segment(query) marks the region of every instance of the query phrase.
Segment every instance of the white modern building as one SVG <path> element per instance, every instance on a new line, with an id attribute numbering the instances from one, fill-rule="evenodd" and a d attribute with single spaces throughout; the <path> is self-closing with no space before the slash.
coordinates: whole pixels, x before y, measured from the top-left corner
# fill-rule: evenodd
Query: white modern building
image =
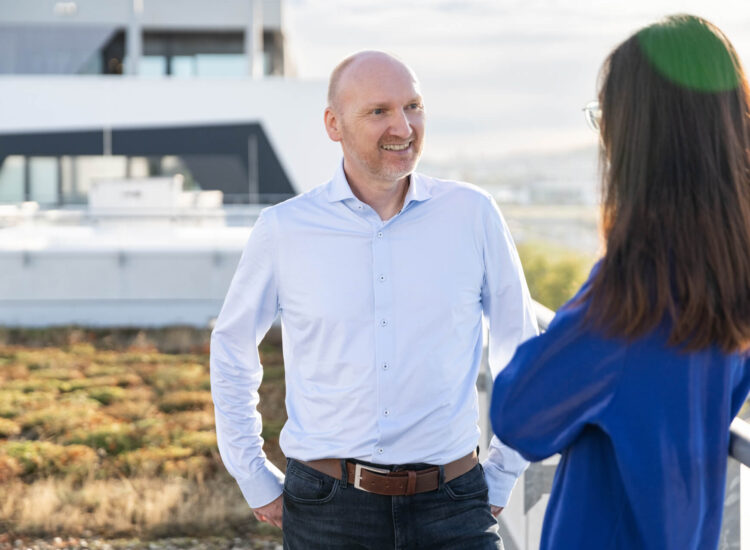
<path id="1" fill-rule="evenodd" d="M 0 189 L 0 203 L 34 201 L 45 207 L 84 204 L 91 181 L 98 177 L 148 177 L 181 174 L 188 188 L 221 189 L 226 204 L 276 202 L 327 177 L 334 148 L 328 143 L 320 123 L 325 83 L 296 81 L 285 41 L 282 0 L 222 0 L 212 3 L 189 0 L 80 0 L 63 2 L 51 0 L 0 0 Z"/>
<path id="2" fill-rule="evenodd" d="M 259 205 L 276 203 L 327 180 L 335 167 L 340 152 L 324 133 L 325 82 L 296 80 L 286 41 L 282 0 L 222 0 L 210 3 L 193 0 L 0 0 L 0 297 L 0 326 L 94 325 L 121 326 L 207 325 L 217 314 Z M 150 184 L 166 179 L 179 180 L 184 196 L 155 206 Z M 116 186 L 120 182 L 121 197 L 102 209 L 91 203 L 91 190 L 103 183 Z M 191 194 L 202 193 L 200 200 L 185 200 Z"/>

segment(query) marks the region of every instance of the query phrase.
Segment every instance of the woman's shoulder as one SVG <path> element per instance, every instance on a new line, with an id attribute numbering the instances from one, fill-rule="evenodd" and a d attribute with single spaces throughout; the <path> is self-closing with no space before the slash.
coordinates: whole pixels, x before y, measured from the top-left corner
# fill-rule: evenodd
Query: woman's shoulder
<path id="1" fill-rule="evenodd" d="M 586 320 L 589 307 L 589 292 L 592 280 L 598 271 L 602 260 L 598 260 L 593 266 L 586 280 L 572 298 L 571 298 L 557 310 L 547 330 L 556 329 L 562 325 L 566 328 L 584 332 L 592 327 L 587 325 Z"/>

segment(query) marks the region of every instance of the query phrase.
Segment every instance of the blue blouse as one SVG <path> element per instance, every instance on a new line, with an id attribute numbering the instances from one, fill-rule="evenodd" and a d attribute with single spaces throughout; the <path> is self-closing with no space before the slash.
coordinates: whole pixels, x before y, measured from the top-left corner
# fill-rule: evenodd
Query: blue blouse
<path id="1" fill-rule="evenodd" d="M 750 366 L 745 355 L 727 354 L 715 348 L 688 353 L 666 344 L 670 328 L 668 322 L 634 342 L 605 337 L 582 323 L 586 305 L 573 305 L 573 300 L 559 311 L 546 333 L 523 344 L 495 381 L 491 411 L 492 427 L 500 439 L 533 462 L 561 453 L 543 525 L 541 549 L 637 549 L 679 550 L 717 548 L 720 533 L 729 441 L 729 426 L 750 391 Z"/>

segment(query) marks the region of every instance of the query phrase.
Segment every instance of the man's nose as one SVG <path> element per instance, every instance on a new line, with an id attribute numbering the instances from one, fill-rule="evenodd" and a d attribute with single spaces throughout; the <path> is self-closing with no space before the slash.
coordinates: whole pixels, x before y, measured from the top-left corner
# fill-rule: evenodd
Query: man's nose
<path id="1" fill-rule="evenodd" d="M 393 136 L 407 138 L 411 136 L 412 130 L 408 116 L 403 110 L 398 110 L 394 112 L 394 116 L 391 122 L 391 132 Z"/>

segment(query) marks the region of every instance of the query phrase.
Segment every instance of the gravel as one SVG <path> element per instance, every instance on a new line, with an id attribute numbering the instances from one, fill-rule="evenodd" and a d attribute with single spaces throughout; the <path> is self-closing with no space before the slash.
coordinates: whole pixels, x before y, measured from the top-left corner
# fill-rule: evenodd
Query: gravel
<path id="1" fill-rule="evenodd" d="M 0 550 L 56 550 L 60 549 L 77 550 L 282 550 L 282 546 L 279 542 L 259 540 L 248 540 L 240 538 L 222 538 L 218 537 L 200 538 L 170 538 L 148 541 L 142 541 L 135 539 L 107 539 L 91 538 L 87 539 L 70 537 L 65 538 L 57 537 L 50 539 L 12 538 L 6 535 L 0 535 Z"/>

